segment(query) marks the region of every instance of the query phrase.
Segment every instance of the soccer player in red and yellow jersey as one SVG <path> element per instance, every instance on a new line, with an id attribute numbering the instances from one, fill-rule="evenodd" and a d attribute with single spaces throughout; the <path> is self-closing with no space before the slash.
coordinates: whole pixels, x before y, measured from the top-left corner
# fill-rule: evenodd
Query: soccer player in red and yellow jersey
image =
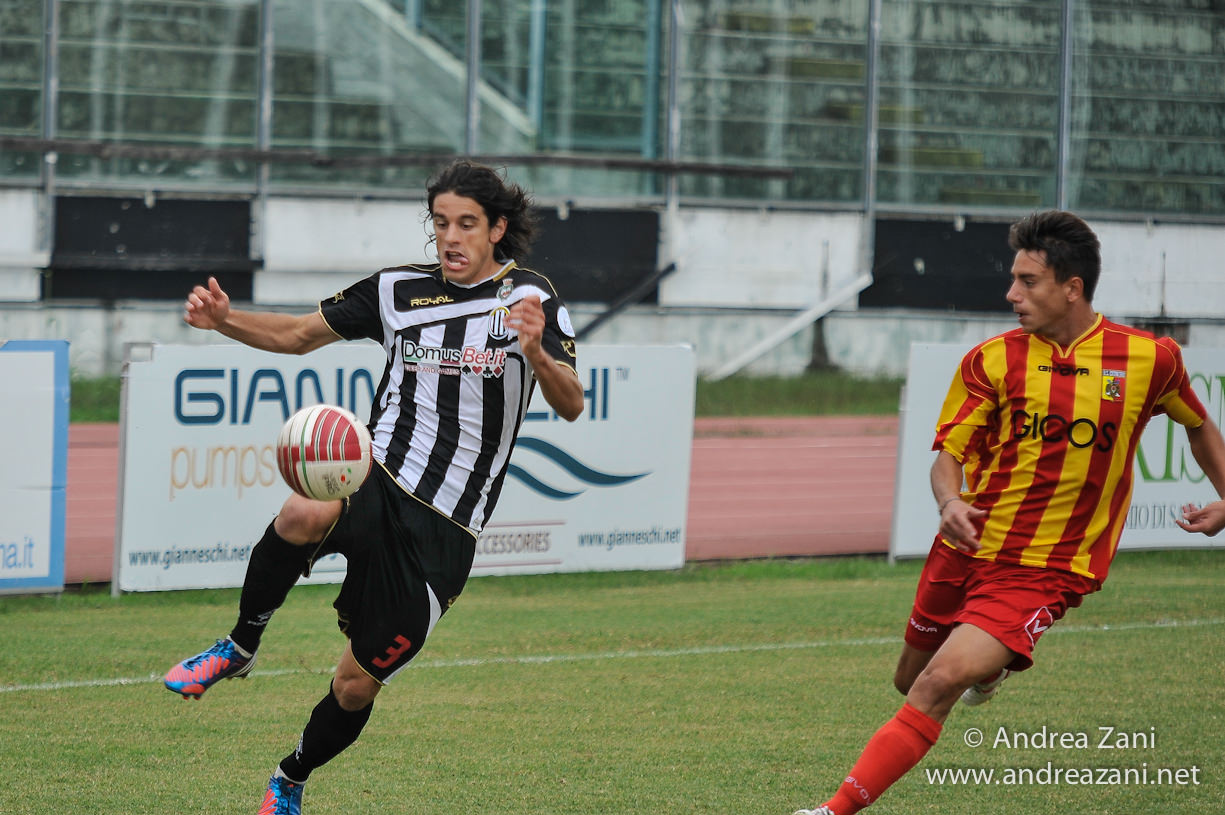
<path id="1" fill-rule="evenodd" d="M 1069 212 L 1051 211 L 1031 214 L 1013 225 L 1008 238 L 1015 255 L 1007 297 L 1020 327 L 982 343 L 965 355 L 951 385 L 938 424 L 931 478 L 941 524 L 920 579 L 894 683 L 907 700 L 899 712 L 876 732 L 832 799 L 795 815 L 851 815 L 868 805 L 921 760 L 938 738 L 943 722 L 959 698 L 976 705 L 990 697 L 1008 673 L 1028 669 L 1039 636 L 1104 582 L 1132 499 L 1132 464 L 1140 435 L 1151 416 L 1161 412 L 1185 427 L 1193 456 L 1221 497 L 1225 495 L 1225 441 L 1190 386 L 1177 343 L 1103 319 L 1090 305 L 1100 270 L 1099 240 L 1084 221 Z M 1214 535 L 1225 527 L 1225 499 L 1201 507 L 1186 504 L 1179 525 L 1186 531 Z"/>

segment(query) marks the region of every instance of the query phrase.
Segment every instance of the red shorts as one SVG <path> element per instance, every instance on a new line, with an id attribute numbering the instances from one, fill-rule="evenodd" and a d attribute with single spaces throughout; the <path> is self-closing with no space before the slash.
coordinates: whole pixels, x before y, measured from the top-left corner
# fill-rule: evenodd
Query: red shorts
<path id="1" fill-rule="evenodd" d="M 957 624 L 968 623 L 984 630 L 1014 652 L 1015 658 L 1008 668 L 1014 672 L 1032 667 L 1032 652 L 1040 636 L 1070 608 L 1081 606 L 1083 596 L 1099 589 L 1101 584 L 1087 577 L 1058 570 L 1000 563 L 972 557 L 948 546 L 937 538 L 920 577 L 914 605 L 905 636 L 906 643 L 921 651 L 936 651 Z"/>

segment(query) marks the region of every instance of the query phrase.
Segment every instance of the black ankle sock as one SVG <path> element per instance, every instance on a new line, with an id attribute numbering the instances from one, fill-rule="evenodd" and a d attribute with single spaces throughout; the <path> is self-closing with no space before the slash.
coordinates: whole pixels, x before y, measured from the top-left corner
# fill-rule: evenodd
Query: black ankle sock
<path id="1" fill-rule="evenodd" d="M 242 648 L 252 653 L 258 649 L 263 632 L 274 611 L 282 605 L 288 593 L 299 577 L 314 548 L 311 544 L 301 546 L 288 543 L 276 533 L 273 524 L 269 524 L 262 538 L 252 549 L 240 598 L 239 618 L 230 635 L 231 639 Z"/>
<path id="2" fill-rule="evenodd" d="M 314 708 L 295 751 L 280 762 L 280 769 L 285 776 L 301 783 L 305 782 L 313 770 L 327 762 L 355 742 L 371 715 L 373 703 L 357 711 L 346 711 L 340 705 L 330 688 L 328 694 Z"/>

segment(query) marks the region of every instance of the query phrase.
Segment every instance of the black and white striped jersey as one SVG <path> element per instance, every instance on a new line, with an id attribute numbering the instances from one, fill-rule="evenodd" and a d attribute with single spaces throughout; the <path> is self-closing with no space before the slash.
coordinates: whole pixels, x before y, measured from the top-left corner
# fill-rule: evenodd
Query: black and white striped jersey
<path id="1" fill-rule="evenodd" d="M 519 267 L 511 260 L 492 279 L 467 287 L 445 280 L 439 264 L 386 268 L 320 303 L 320 313 L 334 332 L 346 340 L 369 338 L 383 343 L 388 361 L 371 410 L 372 453 L 408 491 L 465 527 L 479 533 L 496 505 L 516 436 L 535 386 L 535 377 L 521 350 L 516 333 L 506 326 L 509 307 L 530 294 L 540 298 L 546 321 L 541 347 L 556 361 L 575 368 L 574 332 L 567 312 L 550 281 L 542 275 Z"/>

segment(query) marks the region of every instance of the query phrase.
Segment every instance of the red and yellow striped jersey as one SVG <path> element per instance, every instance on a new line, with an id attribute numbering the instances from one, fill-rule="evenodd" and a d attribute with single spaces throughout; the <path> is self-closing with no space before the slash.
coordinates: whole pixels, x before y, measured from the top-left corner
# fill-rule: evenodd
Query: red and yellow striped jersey
<path id="1" fill-rule="evenodd" d="M 981 522 L 979 559 L 1069 571 L 1103 582 L 1117 546 L 1131 501 L 1133 462 L 1141 434 L 1152 414 L 1165 413 L 1181 424 L 1197 428 L 1207 417 L 1204 407 L 1191 388 L 1179 347 L 1173 340 L 1107 321 L 1099 315 L 1091 328 L 1065 349 L 1041 337 L 1016 329 L 983 342 L 964 356 L 943 405 L 933 449 L 947 451 L 963 464 L 967 487 L 963 499 L 988 513 Z"/>

